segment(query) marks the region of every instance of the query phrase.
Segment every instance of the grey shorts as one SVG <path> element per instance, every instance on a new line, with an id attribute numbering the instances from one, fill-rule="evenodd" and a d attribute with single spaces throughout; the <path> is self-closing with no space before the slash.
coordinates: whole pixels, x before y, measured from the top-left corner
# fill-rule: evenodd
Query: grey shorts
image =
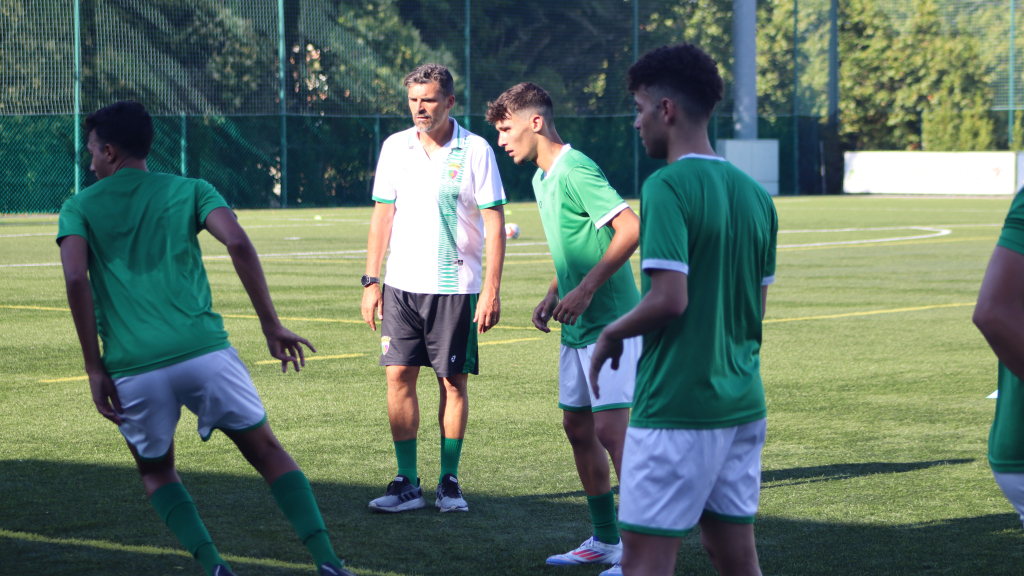
<path id="1" fill-rule="evenodd" d="M 447 377 L 465 373 L 478 374 L 477 325 L 473 321 L 477 298 L 477 294 L 423 294 L 407 292 L 390 286 L 383 286 L 383 319 L 381 323 L 381 366 L 431 366 L 439 377 Z"/>
<path id="2" fill-rule="evenodd" d="M 170 448 L 181 413 L 181 406 L 185 407 L 198 416 L 198 432 L 203 441 L 208 440 L 215 428 L 230 432 L 245 432 L 262 426 L 266 420 L 266 413 L 246 367 L 235 349 L 231 347 L 138 375 L 115 378 L 114 382 L 124 412 L 120 431 L 127 441 L 135 447 L 141 459 L 151 461 L 162 460 Z"/>

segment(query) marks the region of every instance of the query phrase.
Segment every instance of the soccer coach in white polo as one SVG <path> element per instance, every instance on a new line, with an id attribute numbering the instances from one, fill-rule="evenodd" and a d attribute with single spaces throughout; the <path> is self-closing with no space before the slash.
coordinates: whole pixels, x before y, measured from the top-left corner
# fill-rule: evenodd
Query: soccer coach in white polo
<path id="1" fill-rule="evenodd" d="M 449 114 L 455 103 L 453 76 L 445 66 L 426 63 L 404 78 L 414 127 L 391 135 L 382 145 L 373 188 L 374 209 L 370 225 L 361 310 L 363 319 L 376 331 L 375 317 L 381 320 L 381 365 L 386 367 L 388 412 L 399 471 L 383 496 L 370 502 L 370 509 L 385 512 L 401 512 L 426 506 L 416 467 L 419 417 L 416 383 L 421 365 L 434 368 L 440 387 L 441 464 L 434 505 L 442 512 L 469 511 L 456 476 L 468 417 L 467 374 L 478 374 L 477 336 L 497 324 L 500 312 L 499 292 L 505 245 L 503 205 L 507 202 L 493 151 L 484 139 L 462 128 Z M 383 290 L 377 277 L 390 242 L 390 253 Z M 482 257 L 486 243 L 487 275 L 482 275 Z"/>

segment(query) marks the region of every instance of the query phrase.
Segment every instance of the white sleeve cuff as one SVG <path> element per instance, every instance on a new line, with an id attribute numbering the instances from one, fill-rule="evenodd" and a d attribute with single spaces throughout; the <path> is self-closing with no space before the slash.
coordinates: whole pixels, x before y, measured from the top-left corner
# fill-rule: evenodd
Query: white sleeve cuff
<path id="1" fill-rule="evenodd" d="M 775 277 L 776 276 L 772 275 L 763 278 L 762 281 L 761 285 L 763 286 L 767 286 L 773 284 L 775 281 Z"/>
<path id="2" fill-rule="evenodd" d="M 645 271 L 652 269 L 669 270 L 683 273 L 688 275 L 689 267 L 687 263 L 672 260 L 658 259 L 644 259 L 641 263 L 641 269 Z"/>
<path id="3" fill-rule="evenodd" d="M 621 204 L 615 207 L 595 223 L 596 230 L 602 228 L 612 220 L 620 213 L 629 207 L 626 202 L 622 202 Z"/>

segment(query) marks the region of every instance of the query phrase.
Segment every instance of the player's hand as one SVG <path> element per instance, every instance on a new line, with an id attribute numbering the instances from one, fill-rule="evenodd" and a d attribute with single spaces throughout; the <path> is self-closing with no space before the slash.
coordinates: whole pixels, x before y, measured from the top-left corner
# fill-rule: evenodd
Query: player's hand
<path id="1" fill-rule="evenodd" d="M 377 320 L 382 320 L 383 316 L 383 299 L 381 290 L 379 284 L 375 283 L 364 288 L 361 306 L 361 312 L 363 320 L 370 326 L 373 331 L 376 331 L 375 315 Z"/>
<path id="2" fill-rule="evenodd" d="M 581 286 L 577 286 L 567 294 L 561 300 L 552 312 L 552 318 L 563 324 L 574 325 L 584 311 L 588 308 L 593 296 L 593 292 L 586 290 Z"/>
<path id="3" fill-rule="evenodd" d="M 557 292 L 548 292 L 545 297 L 537 306 L 533 313 L 532 320 L 535 327 L 543 332 L 548 333 L 551 331 L 547 324 L 552 317 L 552 312 L 558 303 L 558 297 Z"/>
<path id="4" fill-rule="evenodd" d="M 492 328 L 499 322 L 500 316 L 500 297 L 497 291 L 489 288 L 485 286 L 478 299 L 475 315 L 473 321 L 478 325 L 478 333 L 482 334 Z"/>
<path id="5" fill-rule="evenodd" d="M 611 366 L 613 370 L 618 370 L 621 356 L 623 352 L 623 340 L 608 336 L 607 332 L 603 332 L 596 343 L 595 348 L 592 354 L 592 359 L 590 369 L 590 379 L 591 385 L 595 398 L 600 398 L 598 379 L 599 373 L 607 360 L 611 359 Z"/>
<path id="6" fill-rule="evenodd" d="M 88 373 L 88 377 L 93 401 L 99 413 L 116 425 L 120 426 L 124 419 L 119 415 L 123 412 L 116 387 L 112 380 L 105 371 L 100 370 Z"/>
<path id="7" fill-rule="evenodd" d="M 296 372 L 300 371 L 300 366 L 304 366 L 304 357 L 303 344 L 313 352 L 317 352 L 309 341 L 295 334 L 283 326 L 279 325 L 265 332 L 270 355 L 282 361 L 282 372 L 286 374 L 288 363 L 292 363 Z"/>

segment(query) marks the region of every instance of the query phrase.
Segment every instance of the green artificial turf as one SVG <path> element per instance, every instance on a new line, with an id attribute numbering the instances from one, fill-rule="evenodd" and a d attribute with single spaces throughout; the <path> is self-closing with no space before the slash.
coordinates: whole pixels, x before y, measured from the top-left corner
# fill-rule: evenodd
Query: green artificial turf
<path id="1" fill-rule="evenodd" d="M 764 574 L 1018 574 L 1023 557 L 1021 523 L 993 480 L 985 457 L 997 363 L 970 319 L 982 275 L 1011 199 L 1007 198 L 777 198 L 780 226 L 777 280 L 769 292 L 762 358 L 769 417 L 761 505 L 755 530 Z M 215 303 L 267 407 L 270 425 L 312 481 L 336 550 L 359 575 L 596 575 L 602 567 L 547 568 L 545 557 L 573 548 L 589 535 L 589 516 L 557 408 L 558 336 L 530 329 L 530 316 L 554 272 L 535 205 L 512 204 L 505 219 L 520 225 L 523 236 L 509 244 L 503 279 L 501 324 L 481 338 L 481 376 L 471 378 L 471 411 L 459 474 L 471 512 L 441 515 L 433 508 L 395 516 L 372 514 L 366 507 L 396 473 L 386 414 L 383 370 L 377 366 L 380 337 L 358 320 L 369 208 L 242 211 L 239 216 L 261 254 L 274 301 L 287 326 L 314 342 L 318 352 L 301 373 L 283 375 L 267 354 L 258 324 L 224 249 L 205 233 L 201 236 Z M 83 375 L 59 266 L 9 266 L 57 263 L 55 216 L 0 218 L 0 407 L 0 574 L 201 574 L 149 505 L 119 432 L 95 412 Z M 178 468 L 218 546 L 242 576 L 249 574 L 313 574 L 309 558 L 262 482 L 223 434 L 201 443 L 193 414 L 184 412 L 176 439 Z M 433 489 L 439 465 L 436 379 L 424 368 L 419 384 L 422 414 L 418 468 L 427 492 Z M 677 574 L 713 574 L 696 534 L 683 540 Z"/>

